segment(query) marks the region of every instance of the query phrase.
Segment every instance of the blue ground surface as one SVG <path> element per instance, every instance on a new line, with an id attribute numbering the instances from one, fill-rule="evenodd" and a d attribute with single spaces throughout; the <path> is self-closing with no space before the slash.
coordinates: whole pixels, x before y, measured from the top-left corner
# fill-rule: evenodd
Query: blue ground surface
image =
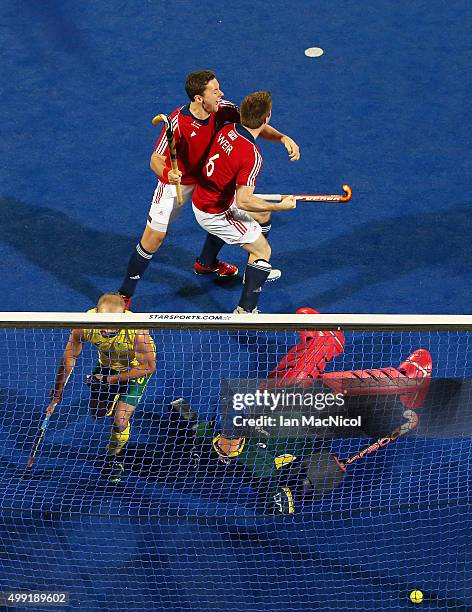
<path id="1" fill-rule="evenodd" d="M 238 102 L 250 91 L 267 87 L 274 96 L 273 125 L 293 136 L 301 146 L 302 160 L 290 164 L 283 147 L 261 142 L 264 164 L 259 192 L 336 192 L 347 181 L 355 192 L 350 205 L 299 204 L 297 211 L 273 216 L 273 263 L 283 270 L 283 281 L 266 288 L 260 301 L 263 312 L 290 312 L 307 305 L 325 312 L 470 313 L 472 211 L 468 111 L 471 86 L 467 2 L 438 0 L 391 3 L 387 0 L 252 3 L 128 1 L 74 2 L 11 0 L 0 6 L 0 158 L 0 272 L 3 310 L 83 311 L 94 304 L 99 294 L 119 287 L 130 253 L 142 232 L 155 182 L 147 163 L 158 134 L 149 119 L 186 102 L 182 84 L 188 71 L 205 66 L 216 70 L 226 97 Z M 408 609 L 408 590 L 419 587 L 431 596 L 422 609 L 471 609 L 470 554 L 465 544 L 470 535 L 467 470 L 471 441 L 437 443 L 444 462 L 429 464 L 435 444 L 415 440 L 416 465 L 406 445 L 366 469 L 357 483 L 374 482 L 370 508 L 383 508 L 382 494 L 395 508 L 390 513 L 345 513 L 359 484 L 342 489 L 336 514 L 330 515 L 332 500 L 325 501 L 319 512 L 278 521 L 250 518 L 226 500 L 223 509 L 193 493 L 176 495 L 171 488 L 145 485 L 134 476 L 121 493 L 89 493 L 94 471 L 80 453 L 105 434 L 86 417 L 85 394 L 78 381 L 50 443 L 46 467 L 61 475 L 25 486 L 12 475 L 42 408 L 54 365 L 46 351 L 38 364 L 29 362 L 27 382 L 18 382 L 2 354 L 1 396 L 23 410 L 23 430 L 7 413 L 0 426 L 3 468 L 1 589 L 68 587 L 81 609 L 226 610 L 262 611 Z M 134 304 L 135 311 L 231 311 L 239 298 L 239 282 L 222 286 L 193 275 L 192 263 L 204 236 L 187 207 L 141 283 Z M 174 360 L 175 342 L 160 337 L 165 376 L 156 384 L 143 408 L 144 420 L 160 416 L 163 402 L 182 393 L 192 397 L 201 412 L 215 394 L 226 357 L 241 364 L 241 376 L 256 364 L 274 365 L 291 343 L 283 339 L 270 345 L 269 357 L 234 337 L 229 339 L 227 356 L 196 341 L 192 359 Z M 470 347 L 464 339 L 427 338 L 439 376 L 470 376 Z M 350 339 L 343 366 L 394 365 L 409 351 L 397 342 L 383 350 Z M 311 60 L 303 55 L 305 47 L 322 46 L 325 55 Z M 242 265 L 243 253 L 226 246 L 224 257 Z M 20 359 L 32 345 L 28 335 L 15 349 Z M 210 357 L 215 365 L 212 383 L 203 386 Z M 423 487 L 432 505 L 414 508 Z M 30 509 L 68 511 L 74 515 L 40 515 Z M 85 432 L 78 442 L 71 434 L 79 428 Z M 407 338 L 407 347 L 417 348 L 417 338 Z M 79 460 L 71 460 L 68 450 L 79 451 Z M 77 484 L 69 497 L 71 473 Z M 175 371 L 187 372 L 185 384 Z M 181 345 L 190 350 L 188 336 Z"/>

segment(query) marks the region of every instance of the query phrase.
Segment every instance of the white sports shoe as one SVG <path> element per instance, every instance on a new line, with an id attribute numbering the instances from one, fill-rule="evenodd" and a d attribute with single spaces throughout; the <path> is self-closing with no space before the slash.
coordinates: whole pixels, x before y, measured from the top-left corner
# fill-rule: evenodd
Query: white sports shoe
<path id="1" fill-rule="evenodd" d="M 278 269 L 272 268 L 270 271 L 268 276 L 265 282 L 272 282 L 278 280 L 282 275 L 282 271 Z M 245 274 L 243 277 L 242 283 L 245 284 Z"/>
<path id="2" fill-rule="evenodd" d="M 256 308 L 255 308 L 251 311 L 247 311 L 243 308 L 241 306 L 237 306 L 236 309 L 233 310 L 233 314 L 258 314 L 261 312 Z"/>
<path id="3" fill-rule="evenodd" d="M 266 282 L 272 282 L 278 280 L 282 275 L 282 271 L 278 269 L 272 268 L 266 280 Z"/>

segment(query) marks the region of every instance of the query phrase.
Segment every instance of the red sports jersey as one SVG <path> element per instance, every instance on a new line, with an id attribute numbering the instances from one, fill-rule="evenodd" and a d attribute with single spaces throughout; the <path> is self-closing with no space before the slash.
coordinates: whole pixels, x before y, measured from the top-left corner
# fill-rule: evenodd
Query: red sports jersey
<path id="1" fill-rule="evenodd" d="M 240 124 L 233 123 L 222 128 L 215 137 L 210 149 L 206 162 L 192 197 L 193 204 L 200 210 L 207 213 L 221 213 L 229 208 L 235 195 L 236 185 L 255 186 L 257 177 L 262 167 L 262 157 L 251 133 Z"/>
<path id="2" fill-rule="evenodd" d="M 239 109 L 232 102 L 221 100 L 217 113 L 213 113 L 205 120 L 194 117 L 191 113 L 188 105 L 176 109 L 170 116 L 175 138 L 179 170 L 182 172 L 181 184 L 192 185 L 196 183 L 197 178 L 201 173 L 202 166 L 214 136 L 227 122 L 239 121 Z M 170 168 L 170 158 L 167 140 L 165 133 L 165 127 L 163 127 L 161 134 L 156 144 L 154 152 L 167 157 L 167 164 Z"/>

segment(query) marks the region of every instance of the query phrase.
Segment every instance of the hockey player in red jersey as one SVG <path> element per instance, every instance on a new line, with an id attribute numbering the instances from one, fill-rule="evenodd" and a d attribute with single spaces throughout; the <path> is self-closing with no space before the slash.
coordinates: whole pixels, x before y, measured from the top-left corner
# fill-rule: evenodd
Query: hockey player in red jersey
<path id="1" fill-rule="evenodd" d="M 263 132 L 270 120 L 272 104 L 271 93 L 264 91 L 259 91 L 246 96 L 241 105 L 241 123 L 231 123 L 220 130 L 216 136 L 208 154 L 201 179 L 197 185 L 192 199 L 194 214 L 200 226 L 222 243 L 238 245 L 248 252 L 249 258 L 245 273 L 245 281 L 240 300 L 235 312 L 257 312 L 257 306 L 262 287 L 270 274 L 271 268 L 270 260 L 271 248 L 263 234 L 260 225 L 251 217 L 251 213 L 265 213 L 276 210 L 289 210 L 296 207 L 295 199 L 291 196 L 287 196 L 280 202 L 268 202 L 253 195 L 257 178 L 262 165 L 262 158 L 255 141 Z"/>
<path id="2" fill-rule="evenodd" d="M 168 227 L 178 216 L 181 210 L 177 202 L 175 185 L 180 182 L 184 203 L 190 200 L 211 143 L 215 135 L 226 123 L 239 121 L 239 109 L 231 102 L 224 100 L 220 85 L 214 73 L 206 70 L 191 72 L 186 79 L 186 92 L 191 102 L 176 109 L 170 116 L 176 145 L 179 171 L 172 170 L 165 132 L 163 128 L 152 155 L 150 164 L 158 179 L 144 232 L 129 261 L 128 268 L 120 290 L 128 306 L 137 284 L 147 268 L 154 254 L 160 247 L 166 236 Z M 234 276 L 239 272 L 236 266 L 217 260 L 217 255 L 224 243 L 213 234 L 208 234 L 200 255 L 195 261 L 194 268 L 196 274 L 215 274 L 222 278 Z M 261 134 L 261 138 L 283 144 L 292 160 L 299 160 L 299 147 L 293 140 L 267 124 Z"/>

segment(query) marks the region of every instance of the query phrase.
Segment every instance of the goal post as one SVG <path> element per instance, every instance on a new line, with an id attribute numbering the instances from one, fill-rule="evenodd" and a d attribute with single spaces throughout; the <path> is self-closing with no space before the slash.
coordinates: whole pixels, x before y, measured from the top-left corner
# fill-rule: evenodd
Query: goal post
<path id="1" fill-rule="evenodd" d="M 472 315 L 307 314 L 133 313 L 128 314 L 0 312 L 0 510 L 0 594 L 13 590 L 49 591 L 53 587 L 70 593 L 71 605 L 88 609 L 183 609 L 182 602 L 197 601 L 202 609 L 213 609 L 216 594 L 227 608 L 243 597 L 250 612 L 293 608 L 289 585 L 295 585 L 306 609 L 328 609 L 334 599 L 348 609 L 400 608 L 412 590 L 421 589 L 426 600 L 461 609 L 472 605 L 467 547 L 470 516 L 472 449 Z M 72 330 L 81 330 L 70 350 L 71 361 L 63 360 Z M 51 396 L 62 366 L 62 397 Z M 114 600 L 117 581 L 128 586 Z M 70 559 L 80 573 L 65 571 Z M 144 329 L 145 347 L 136 345 Z"/>
<path id="2" fill-rule="evenodd" d="M 140 327 L 158 329 L 201 329 L 282 330 L 311 328 L 315 323 L 317 329 L 363 330 L 367 331 L 378 330 L 461 330 L 468 331 L 472 330 L 472 315 L 406 314 L 257 314 L 207 313 L 136 313 L 132 312 L 125 314 L 70 312 L 0 312 L 0 328 L 16 327 L 23 328 L 39 327 L 48 328 L 80 327 L 89 328 L 105 322 L 125 328 Z"/>

